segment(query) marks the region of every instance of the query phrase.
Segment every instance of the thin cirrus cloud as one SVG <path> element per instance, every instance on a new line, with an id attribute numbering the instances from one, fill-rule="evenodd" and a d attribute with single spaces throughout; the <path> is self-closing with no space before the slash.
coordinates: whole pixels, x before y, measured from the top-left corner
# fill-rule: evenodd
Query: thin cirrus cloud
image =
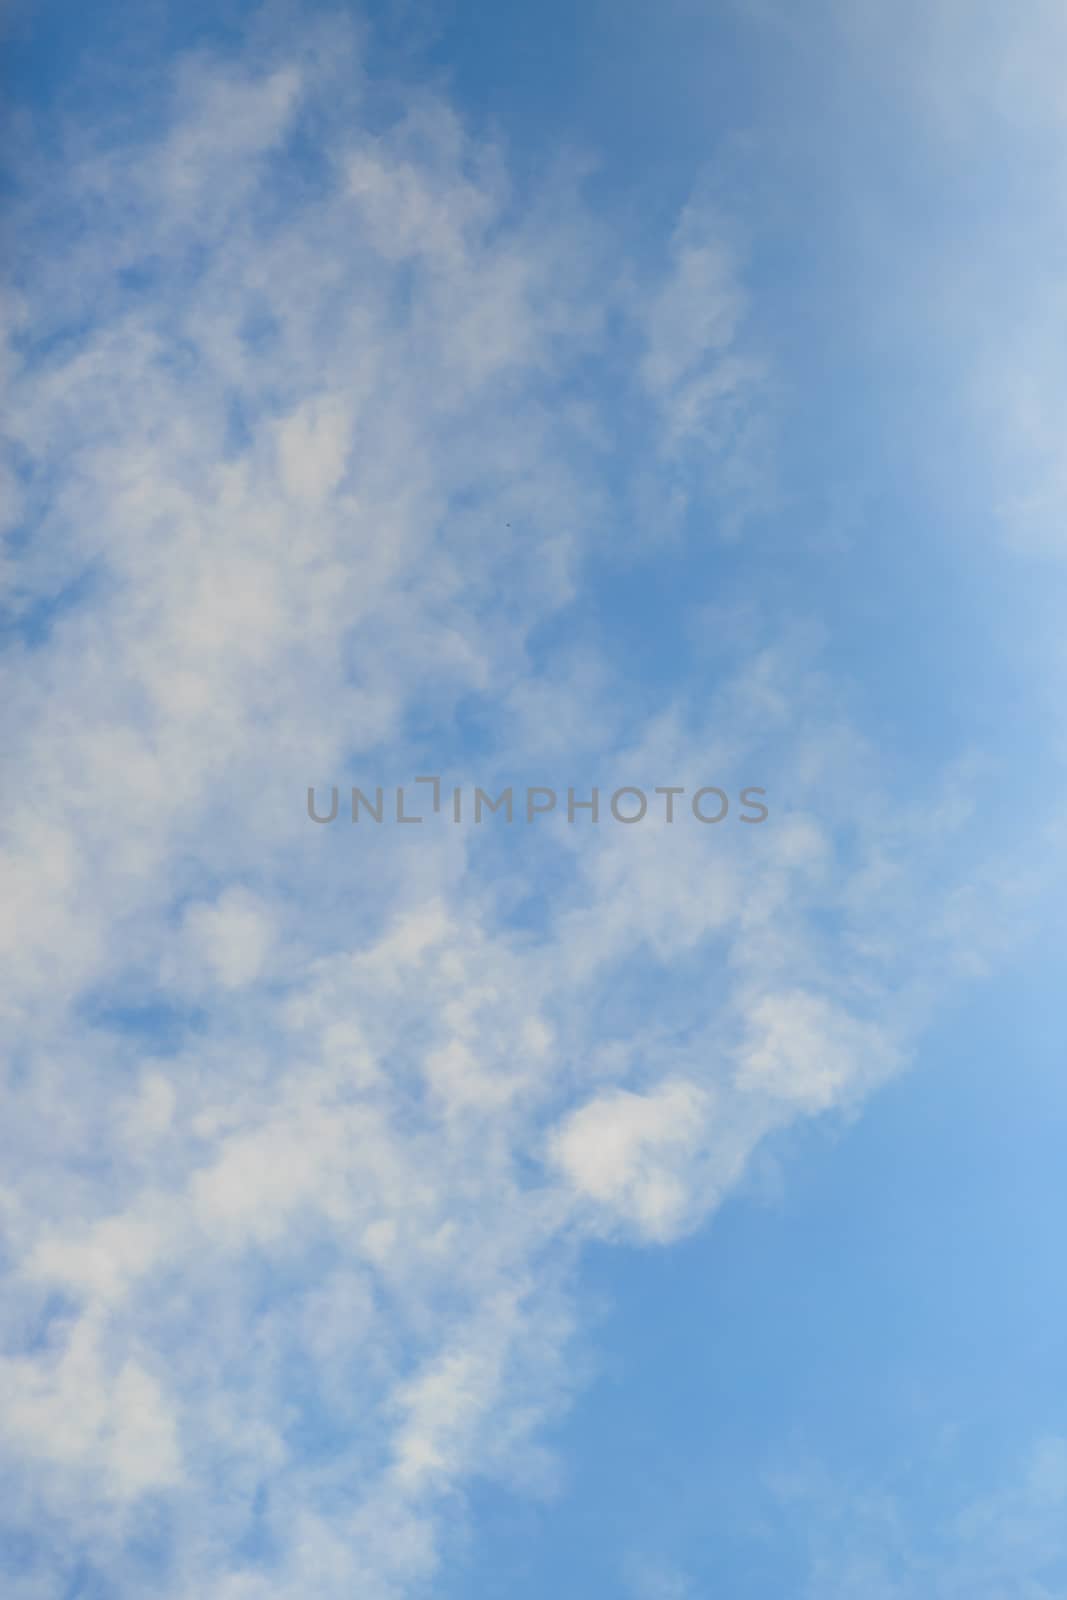
<path id="1" fill-rule="evenodd" d="M 5 1524 L 30 1534 L 10 1594 L 50 1595 L 87 1571 L 111 1593 L 249 1600 L 410 1594 L 432 1580 L 458 1493 L 478 1474 L 538 1489 L 553 1478 L 538 1430 L 567 1401 L 572 1272 L 586 1239 L 668 1242 L 707 1218 L 765 1135 L 799 1117 L 852 1106 L 901 1064 L 937 990 L 996 956 L 982 931 L 953 916 L 960 837 L 994 901 L 1013 892 L 1009 869 L 975 857 L 957 771 L 938 779 L 938 800 L 894 797 L 885 764 L 850 724 L 805 635 L 758 645 L 720 683 L 700 719 L 679 703 L 603 742 L 604 780 L 731 784 L 770 771 L 789 814 L 727 847 L 714 829 L 578 832 L 557 820 L 517 845 L 520 875 L 551 854 L 565 869 L 541 895 L 533 929 L 511 915 L 481 844 L 463 829 L 316 830 L 303 813 L 307 782 L 410 773 L 431 755 L 426 719 L 449 728 L 473 696 L 484 709 L 484 762 L 514 751 L 516 704 L 528 759 L 549 747 L 558 767 L 612 729 L 610 672 L 594 658 L 576 683 L 540 668 L 535 631 L 566 611 L 588 555 L 610 550 L 622 481 L 611 469 L 611 317 L 630 319 L 632 403 L 652 419 L 641 475 L 670 509 L 708 467 L 727 493 L 723 532 L 744 529 L 761 415 L 775 405 L 767 357 L 746 342 L 746 291 L 725 223 L 699 198 L 679 218 L 660 277 L 635 292 L 605 223 L 566 173 L 537 195 L 519 191 L 501 154 L 424 89 L 387 120 L 349 33 L 333 24 L 281 59 L 188 57 L 152 126 L 81 128 L 58 165 L 24 150 L 20 258 L 6 302 L 11 536 L 5 567 L 10 792 L 3 815 L 4 1030 L 11 1048 L 4 1129 L 6 1281 L 0 1380 Z M 642 1593 L 684 1593 L 671 1574 L 641 1577 Z"/>
<path id="2" fill-rule="evenodd" d="M 1062 1523 L 1067 1503 L 1067 1446 L 1062 1438 L 1046 1434 L 1009 1461 L 1003 1478 L 983 1490 L 960 1493 L 931 1521 L 912 1489 L 871 1483 L 845 1485 L 813 1461 L 797 1462 L 769 1473 L 766 1488 L 781 1517 L 803 1530 L 807 1569 L 805 1593 L 815 1600 L 835 1600 L 858 1591 L 892 1600 L 918 1600 L 919 1595 L 989 1597 L 1007 1592 L 1044 1597 L 1061 1592 L 1063 1565 Z"/>

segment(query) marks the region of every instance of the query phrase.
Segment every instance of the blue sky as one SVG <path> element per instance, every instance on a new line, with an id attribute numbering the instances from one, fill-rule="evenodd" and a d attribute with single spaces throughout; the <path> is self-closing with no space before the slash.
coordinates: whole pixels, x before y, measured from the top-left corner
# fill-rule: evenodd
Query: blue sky
<path id="1" fill-rule="evenodd" d="M 1065 570 L 1062 15 L 1051 3 L 824 1 L 556 5 L 25 5 L 8 6 L 3 365 L 11 400 L 0 480 L 4 732 L 0 1400 L 0 1571 L 14 1600 L 605 1597 L 627 1600 L 1056 1600 L 1067 1594 L 1067 1312 L 1062 1269 Z M 423 824 L 348 822 L 349 789 L 401 784 Z M 614 790 L 684 788 L 677 819 L 612 820 Z M 470 819 L 474 786 L 516 792 L 516 821 Z M 688 799 L 713 784 L 733 802 L 721 826 L 701 826 Z M 336 823 L 309 821 L 307 787 L 342 796 Z M 766 790 L 767 822 L 738 822 L 744 786 Z M 522 819 L 528 785 L 558 793 L 552 815 Z M 596 786 L 602 816 L 565 815 Z M 441 775 L 443 814 L 413 779 Z"/>

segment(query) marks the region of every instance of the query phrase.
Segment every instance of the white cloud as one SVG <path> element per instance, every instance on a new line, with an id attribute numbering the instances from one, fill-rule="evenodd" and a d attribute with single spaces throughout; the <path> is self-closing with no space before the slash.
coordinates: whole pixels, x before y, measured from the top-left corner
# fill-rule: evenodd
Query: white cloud
<path id="1" fill-rule="evenodd" d="M 639 371 L 658 420 L 659 444 L 669 475 L 658 483 L 659 507 L 645 506 L 651 526 L 662 526 L 664 505 L 680 517 L 696 493 L 718 508 L 722 532 L 735 535 L 750 516 L 766 509 L 773 499 L 768 437 L 771 378 L 767 363 L 755 349 L 748 323 L 748 302 L 741 285 L 739 252 L 725 221 L 708 202 L 695 198 L 684 211 L 672 238 L 668 271 L 642 308 L 646 344 Z"/>
<path id="2" fill-rule="evenodd" d="M 688 1198 L 683 1176 L 702 1134 L 709 1111 L 708 1096 L 691 1084 L 667 1081 L 650 1094 L 642 1095 L 623 1090 L 602 1094 L 570 1114 L 552 1139 L 552 1155 L 578 1193 L 633 1224 L 643 1236 L 655 1240 L 668 1239 L 684 1220 Z"/>
<path id="3" fill-rule="evenodd" d="M 6 1434 L 29 1459 L 42 1458 L 53 1466 L 79 1468 L 95 1476 L 102 1492 L 126 1501 L 150 1491 L 177 1486 L 182 1474 L 174 1414 L 159 1381 L 134 1359 L 127 1359 L 115 1370 L 106 1365 L 100 1347 L 100 1331 L 94 1320 L 86 1318 L 75 1327 L 62 1351 L 39 1358 L 0 1359 L 0 1394 L 3 1398 Z"/>
<path id="4" fill-rule="evenodd" d="M 894 1052 L 877 1024 L 866 1024 L 839 1009 L 822 996 L 795 989 L 754 997 L 745 1007 L 748 1034 L 741 1054 L 739 1077 L 742 1086 L 818 1111 L 843 1102 L 860 1087 L 869 1089 L 897 1065 Z"/>
<path id="5" fill-rule="evenodd" d="M 272 914 L 252 895 L 235 887 L 223 893 L 214 904 L 197 903 L 187 909 L 183 918 L 183 934 L 189 957 L 203 963 L 219 985 L 226 990 L 245 986 L 261 975 L 272 949 L 275 933 Z"/>

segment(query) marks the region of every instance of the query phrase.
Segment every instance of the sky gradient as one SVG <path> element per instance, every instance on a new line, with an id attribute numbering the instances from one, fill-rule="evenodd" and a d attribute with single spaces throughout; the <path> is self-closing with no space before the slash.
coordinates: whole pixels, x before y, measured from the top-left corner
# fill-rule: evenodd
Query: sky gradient
<path id="1" fill-rule="evenodd" d="M 0 468 L 3 805 L 0 811 L 0 1588 L 14 1600 L 535 1600 L 1067 1600 L 1067 1294 L 1063 1282 L 1065 761 L 1067 113 L 1060 84 L 1067 16 L 1043 0 L 802 0 L 558 4 L 12 3 L 5 8 L 3 375 L 9 399 Z M 657 799 L 634 825 L 610 815 L 619 788 L 685 790 L 672 823 Z M 472 818 L 474 788 L 515 790 L 516 817 Z M 384 820 L 350 821 L 350 790 L 383 787 Z M 721 825 L 692 816 L 701 787 L 729 796 Z M 338 788 L 338 820 L 316 826 L 306 800 Z M 767 820 L 744 826 L 737 796 L 763 790 Z M 556 808 L 525 820 L 530 786 L 556 791 Z M 566 808 L 598 790 L 600 818 Z M 395 786 L 422 824 L 396 821 Z"/>

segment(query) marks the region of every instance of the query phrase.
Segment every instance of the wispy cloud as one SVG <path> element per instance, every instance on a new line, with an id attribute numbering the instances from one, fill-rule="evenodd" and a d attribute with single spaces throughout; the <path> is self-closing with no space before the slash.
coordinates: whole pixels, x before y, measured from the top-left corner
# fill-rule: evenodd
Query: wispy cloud
<path id="1" fill-rule="evenodd" d="M 990 1597 L 1008 1592 L 1036 1600 L 1049 1600 L 1061 1592 L 1065 1574 L 1064 1512 L 1067 1507 L 1067 1447 L 1062 1439 L 1050 1436 L 1035 1440 L 1011 1467 L 1011 1476 L 981 1490 L 959 1493 L 940 1516 L 930 1516 L 928 1507 L 917 1508 L 905 1494 L 871 1486 L 849 1490 L 813 1467 L 775 1475 L 772 1486 L 785 1516 L 803 1525 L 808 1558 L 804 1594 L 814 1600 L 834 1600 L 860 1591 L 889 1600 L 916 1600 L 920 1597 Z"/>
<path id="2" fill-rule="evenodd" d="M 903 1057 L 930 996 L 978 939 L 948 922 L 901 957 L 891 932 L 953 892 L 934 864 L 957 823 L 929 829 L 922 799 L 893 806 L 890 785 L 804 651 L 762 646 L 722 684 L 699 722 L 674 705 L 602 751 L 623 780 L 653 765 L 695 788 L 760 761 L 788 801 L 775 828 L 731 850 L 716 833 L 546 834 L 513 869 L 540 910 L 533 929 L 510 911 L 470 836 L 316 830 L 304 816 L 305 784 L 379 764 L 410 772 L 474 699 L 491 753 L 551 732 L 560 760 L 613 726 L 603 664 L 574 683 L 534 672 L 532 635 L 565 607 L 606 519 L 604 390 L 586 384 L 609 339 L 604 307 L 633 305 L 609 238 L 569 183 L 541 196 L 514 193 L 500 152 L 471 138 L 445 104 L 414 89 L 387 119 L 345 31 L 320 35 L 291 61 L 185 62 L 154 127 L 86 131 L 17 213 L 25 240 L 7 336 L 13 522 L 5 589 L 10 626 L 2 930 L 7 1045 L 3 1210 L 9 1275 L 3 1326 L 4 1518 L 34 1533 L 9 1592 L 43 1595 L 88 1569 L 114 1593 L 252 1600 L 409 1593 L 433 1574 L 444 1511 L 473 1474 L 531 1471 L 539 1425 L 567 1396 L 568 1277 L 585 1238 L 671 1239 L 708 1215 L 765 1133 L 795 1116 L 851 1105 Z M 749 424 L 767 377 L 736 345 L 745 292 L 714 221 L 688 210 L 631 338 L 643 348 L 631 381 L 662 419 L 647 471 L 669 499 L 677 461 L 709 454 L 733 507 L 744 503 Z M 539 849 L 553 854 L 556 887 L 539 888 Z M 846 787 L 829 788 L 842 752 L 856 758 Z M 904 910 L 879 884 L 913 886 Z"/>

